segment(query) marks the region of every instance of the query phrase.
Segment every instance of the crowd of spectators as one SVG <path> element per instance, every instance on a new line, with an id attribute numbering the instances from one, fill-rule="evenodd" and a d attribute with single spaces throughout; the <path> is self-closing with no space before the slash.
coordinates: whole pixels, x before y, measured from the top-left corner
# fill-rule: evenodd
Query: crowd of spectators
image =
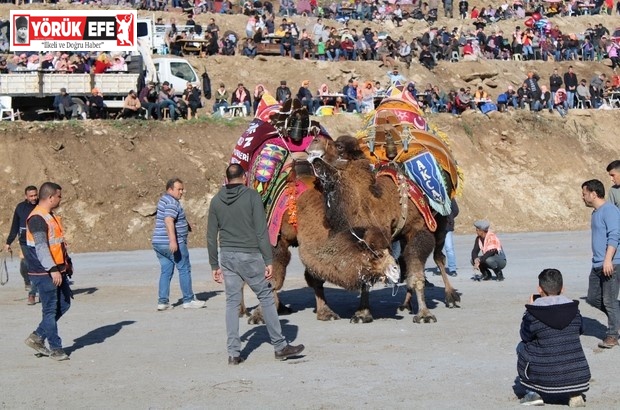
<path id="1" fill-rule="evenodd" d="M 0 73 L 32 71 L 40 71 L 66 73 L 91 73 L 100 74 L 106 72 L 128 72 L 128 66 L 125 60 L 125 55 L 121 53 L 115 54 L 111 54 L 103 52 L 98 53 L 62 51 L 44 53 L 26 52 L 12 55 L 8 60 L 5 56 L 0 57 Z"/>

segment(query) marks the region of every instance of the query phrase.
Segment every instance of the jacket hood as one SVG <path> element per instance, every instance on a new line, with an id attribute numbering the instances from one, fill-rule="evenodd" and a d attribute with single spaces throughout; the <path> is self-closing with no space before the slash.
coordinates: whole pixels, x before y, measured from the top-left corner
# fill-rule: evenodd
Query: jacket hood
<path id="1" fill-rule="evenodd" d="M 533 304 L 525 305 L 528 312 L 536 318 L 550 327 L 556 329 L 563 329 L 568 326 L 579 312 L 578 307 L 579 301 L 571 300 L 562 295 L 538 298 Z"/>
<path id="2" fill-rule="evenodd" d="M 224 204 L 229 205 L 233 203 L 242 196 L 248 191 L 247 187 L 241 184 L 230 184 L 220 190 L 217 195 L 218 199 L 222 201 Z"/>

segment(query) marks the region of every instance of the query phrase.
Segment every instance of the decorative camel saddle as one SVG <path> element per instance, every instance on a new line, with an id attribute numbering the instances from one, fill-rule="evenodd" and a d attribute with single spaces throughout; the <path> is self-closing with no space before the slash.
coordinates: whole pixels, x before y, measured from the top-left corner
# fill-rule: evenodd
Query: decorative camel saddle
<path id="1" fill-rule="evenodd" d="M 377 174 L 391 177 L 396 184 L 404 177 L 408 185 L 407 194 L 423 216 L 429 229 L 433 232 L 437 227 L 432 210 L 445 216 L 451 213 L 451 199 L 455 194 L 459 179 L 458 167 L 449 147 L 439 136 L 427 131 L 428 125 L 422 116 L 422 112 L 408 92 L 404 92 L 397 98 L 385 98 L 371 116 L 366 126 L 357 135 L 362 150 L 373 165 Z"/>
<path id="2" fill-rule="evenodd" d="M 307 157 L 305 150 L 315 137 L 319 136 L 331 139 L 325 129 L 317 122 L 310 120 L 307 110 L 297 99 L 287 101 L 281 106 L 269 95 L 265 95 L 259 104 L 256 116 L 235 146 L 230 163 L 240 163 L 248 172 L 248 185 L 256 190 L 261 196 L 267 216 L 270 241 L 273 246 L 277 244 L 278 235 L 284 216 L 289 212 L 289 223 L 296 227 L 296 200 L 312 183 L 311 179 L 300 177 L 307 173 L 301 163 Z"/>

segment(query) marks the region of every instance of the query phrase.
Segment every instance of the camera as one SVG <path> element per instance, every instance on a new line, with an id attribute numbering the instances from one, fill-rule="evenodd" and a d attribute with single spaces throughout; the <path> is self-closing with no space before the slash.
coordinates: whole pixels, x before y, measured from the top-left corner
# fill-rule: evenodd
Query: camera
<path id="1" fill-rule="evenodd" d="M 539 294 L 533 294 L 532 296 L 532 300 L 534 301 L 541 297 L 541 295 Z"/>

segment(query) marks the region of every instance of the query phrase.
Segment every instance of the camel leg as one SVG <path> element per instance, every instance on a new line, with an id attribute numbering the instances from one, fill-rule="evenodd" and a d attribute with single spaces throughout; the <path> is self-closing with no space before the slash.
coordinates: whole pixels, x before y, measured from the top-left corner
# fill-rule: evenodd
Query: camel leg
<path id="1" fill-rule="evenodd" d="M 360 303 L 358 309 L 353 316 L 350 321 L 353 323 L 371 323 L 374 319 L 371 313 L 370 308 L 369 296 L 370 290 L 370 286 L 364 283 L 361 288 Z"/>
<path id="2" fill-rule="evenodd" d="M 338 320 L 341 318 L 336 313 L 331 310 L 326 301 L 324 291 L 324 281 L 318 279 L 309 273 L 307 268 L 304 273 L 304 276 L 308 285 L 313 288 L 315 293 L 316 307 L 317 320 L 327 321 L 332 320 Z"/>
<path id="3" fill-rule="evenodd" d="M 425 302 L 425 287 L 424 266 L 426 261 L 434 249 L 435 243 L 433 235 L 430 231 L 424 230 L 415 233 L 415 234 L 408 243 L 404 250 L 404 256 L 407 261 L 407 276 L 406 280 L 408 293 L 415 291 L 418 304 L 418 312 L 413 318 L 414 323 L 425 323 L 436 322 L 436 317 L 431 314 Z"/>
<path id="4" fill-rule="evenodd" d="M 445 243 L 446 232 L 443 225 L 438 227 L 434 235 L 435 239 L 435 245 L 433 254 L 433 258 L 440 271 L 445 289 L 445 303 L 446 307 L 451 308 L 455 307 L 456 308 L 460 307 L 457 303 L 461 300 L 458 292 L 452 286 L 449 280 L 446 269 L 446 259 L 443 253 L 443 247 Z"/>
<path id="5" fill-rule="evenodd" d="M 271 281 L 273 288 L 275 303 L 279 314 L 290 314 L 291 310 L 279 302 L 278 292 L 283 286 L 286 273 L 286 268 L 290 262 L 291 256 L 289 249 L 289 243 L 285 240 L 279 238 L 277 245 L 273 249 L 273 277 Z M 264 324 L 264 321 L 261 308 L 259 303 L 248 320 L 248 324 Z"/>
<path id="6" fill-rule="evenodd" d="M 240 319 L 242 317 L 250 316 L 250 314 L 245 304 L 244 297 L 245 284 L 244 282 L 241 292 L 241 302 L 239 311 L 239 315 Z"/>

